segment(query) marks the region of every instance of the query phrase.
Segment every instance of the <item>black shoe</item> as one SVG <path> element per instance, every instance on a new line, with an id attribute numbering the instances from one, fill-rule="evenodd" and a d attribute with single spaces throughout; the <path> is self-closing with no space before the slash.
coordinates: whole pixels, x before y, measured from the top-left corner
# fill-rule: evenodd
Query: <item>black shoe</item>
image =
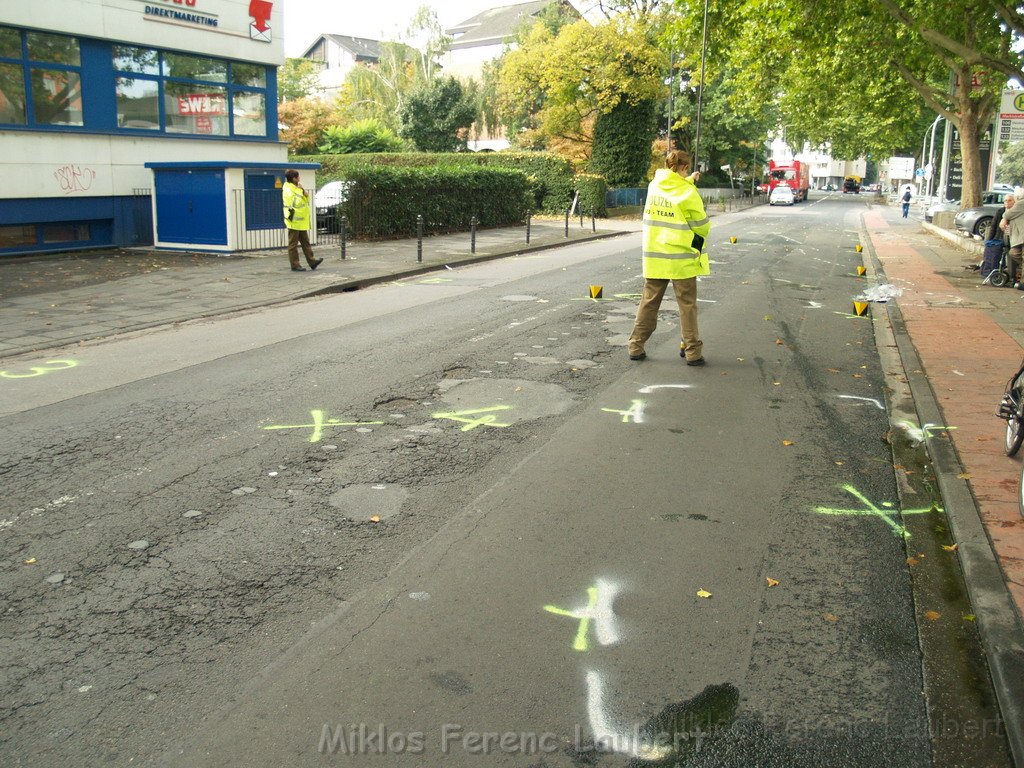
<path id="1" fill-rule="evenodd" d="M 291 266 L 291 271 L 306 271 L 305 267 L 300 266 L 296 266 L 298 267 L 293 266 L 292 268 Z"/>
<path id="2" fill-rule="evenodd" d="M 687 360 L 686 363 L 689 366 L 703 366 L 707 363 L 703 357 L 701 357 L 693 360 Z"/>
<path id="3" fill-rule="evenodd" d="M 316 260 L 310 264 L 310 269 L 312 270 L 316 270 L 318 266 L 322 263 L 324 259 L 322 258 Z"/>
<path id="4" fill-rule="evenodd" d="M 646 359 L 646 352 L 641 352 L 638 354 L 630 354 L 628 358 L 632 361 L 640 361 Z"/>

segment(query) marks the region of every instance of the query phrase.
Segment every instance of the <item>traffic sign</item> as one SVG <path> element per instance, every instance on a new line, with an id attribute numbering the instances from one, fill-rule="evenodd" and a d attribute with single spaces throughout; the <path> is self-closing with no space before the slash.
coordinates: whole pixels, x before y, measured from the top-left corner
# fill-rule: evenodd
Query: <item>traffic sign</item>
<path id="1" fill-rule="evenodd" d="M 924 169 L 920 168 L 919 168 L 915 170 L 915 176 L 919 178 L 923 177 L 924 175 Z"/>

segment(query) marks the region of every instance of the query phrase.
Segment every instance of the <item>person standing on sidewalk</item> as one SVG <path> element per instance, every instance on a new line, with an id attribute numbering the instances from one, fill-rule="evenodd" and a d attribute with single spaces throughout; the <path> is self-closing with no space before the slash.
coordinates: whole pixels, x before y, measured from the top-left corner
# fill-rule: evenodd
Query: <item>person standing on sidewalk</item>
<path id="1" fill-rule="evenodd" d="M 999 227 L 1003 230 L 1004 238 L 1009 243 L 1009 249 L 1007 253 L 1007 265 L 1014 287 L 1021 288 L 1020 273 L 1022 258 L 1022 252 L 1024 252 L 1024 205 L 1016 206 L 1017 201 L 1015 195 L 1008 195 L 1004 201 L 1005 209 Z"/>
<path id="2" fill-rule="evenodd" d="M 643 218 L 643 272 L 645 283 L 633 330 L 628 342 L 629 360 L 646 359 L 645 344 L 656 328 L 658 312 L 668 284 L 672 282 L 679 310 L 681 337 L 680 356 L 686 359 L 687 365 L 700 366 L 705 364 L 697 317 L 697 275 L 710 275 L 709 260 L 702 248 L 710 230 L 710 222 L 694 182 L 699 178 L 699 172 L 689 175 L 690 161 L 686 153 L 676 150 L 668 153 L 665 160 L 666 168 L 658 170 L 649 186 Z"/>
<path id="3" fill-rule="evenodd" d="M 285 174 L 285 182 L 282 192 L 285 225 L 288 232 L 288 255 L 292 271 L 306 271 L 299 263 L 298 251 L 300 244 L 310 269 L 315 270 L 324 259 L 315 259 L 310 243 L 308 232 L 310 225 L 310 210 L 308 194 L 299 183 L 299 174 L 298 170 L 288 169 Z"/>
<path id="4" fill-rule="evenodd" d="M 911 189 L 907 188 L 904 192 L 901 199 L 902 201 L 902 218 L 908 218 L 908 217 L 912 195 Z"/>

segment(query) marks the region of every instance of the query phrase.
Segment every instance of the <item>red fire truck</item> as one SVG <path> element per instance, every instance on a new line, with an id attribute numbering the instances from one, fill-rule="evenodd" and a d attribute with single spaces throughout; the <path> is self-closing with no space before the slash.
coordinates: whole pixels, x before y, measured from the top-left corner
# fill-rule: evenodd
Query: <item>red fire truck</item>
<path id="1" fill-rule="evenodd" d="M 791 187 L 795 201 L 799 202 L 807 199 L 810 185 L 810 170 L 807 163 L 796 160 L 785 163 L 781 163 L 769 159 L 769 195 L 775 187 L 782 185 Z"/>

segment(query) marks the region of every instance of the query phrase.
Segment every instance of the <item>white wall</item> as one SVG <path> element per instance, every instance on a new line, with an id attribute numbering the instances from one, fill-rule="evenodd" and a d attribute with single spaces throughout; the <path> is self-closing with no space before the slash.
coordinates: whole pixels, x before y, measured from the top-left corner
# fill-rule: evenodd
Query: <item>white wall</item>
<path id="1" fill-rule="evenodd" d="M 287 163 L 286 145 L 280 144 L 178 139 L 163 140 L 151 138 L 25 132 L 14 136 L 6 131 L 0 134 L 0 178 L 16 179 L 19 196 L 33 198 L 129 195 L 137 188 L 153 189 L 152 172 L 143 165 L 147 162 L 175 162 L 234 161 L 250 163 Z"/>
<path id="2" fill-rule="evenodd" d="M 136 44 L 280 66 L 284 61 L 283 34 L 283 0 L 273 0 L 268 30 L 260 35 L 270 41 L 253 39 L 251 28 L 253 21 L 249 14 L 250 0 L 194 0 L 192 6 L 167 0 L 46 0 L 38 2 L 3 0 L 3 23 L 9 25 Z M 146 13 L 149 6 L 216 19 L 217 27 L 180 21 Z"/>

